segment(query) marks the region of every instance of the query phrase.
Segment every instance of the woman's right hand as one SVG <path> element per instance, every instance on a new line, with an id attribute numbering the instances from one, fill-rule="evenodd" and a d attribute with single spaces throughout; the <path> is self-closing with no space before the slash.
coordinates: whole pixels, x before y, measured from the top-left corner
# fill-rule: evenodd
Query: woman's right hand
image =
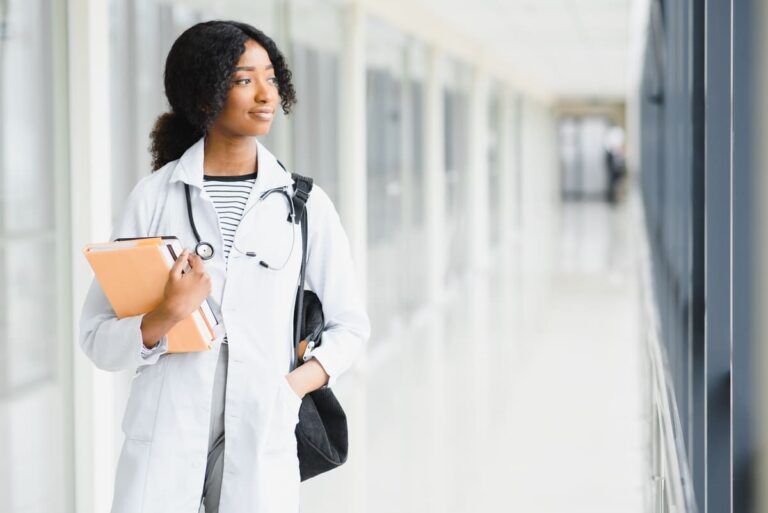
<path id="1" fill-rule="evenodd" d="M 177 322 L 183 320 L 200 306 L 204 300 L 211 292 L 211 279 L 206 271 L 203 260 L 197 254 L 191 254 L 186 248 L 177 259 L 169 272 L 169 277 L 164 290 L 164 308 L 173 318 Z M 183 274 L 182 271 L 188 262 L 192 270 Z"/>

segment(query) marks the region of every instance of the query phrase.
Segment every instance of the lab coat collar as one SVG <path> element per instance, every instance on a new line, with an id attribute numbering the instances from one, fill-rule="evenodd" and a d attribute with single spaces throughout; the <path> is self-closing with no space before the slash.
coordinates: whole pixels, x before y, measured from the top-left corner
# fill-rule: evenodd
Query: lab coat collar
<path id="1" fill-rule="evenodd" d="M 256 139 L 257 148 L 258 172 L 256 181 L 254 185 L 254 190 L 262 192 L 272 188 L 290 185 L 293 181 L 290 174 L 281 167 L 276 158 L 261 142 Z M 171 183 L 179 181 L 203 189 L 204 136 L 186 150 L 179 160 L 170 179 Z"/>

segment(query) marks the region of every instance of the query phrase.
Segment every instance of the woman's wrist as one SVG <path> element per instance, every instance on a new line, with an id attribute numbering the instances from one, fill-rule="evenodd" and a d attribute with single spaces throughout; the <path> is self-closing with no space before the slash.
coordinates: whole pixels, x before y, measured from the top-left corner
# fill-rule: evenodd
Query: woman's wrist
<path id="1" fill-rule="evenodd" d="M 156 308 L 156 312 L 161 316 L 174 324 L 178 323 L 185 317 L 175 305 L 173 302 L 165 301 Z"/>
<path id="2" fill-rule="evenodd" d="M 305 394 L 320 388 L 328 382 L 329 377 L 320 363 L 315 358 L 311 358 L 305 363 L 291 371 L 286 377 L 289 383 L 298 396 L 303 398 Z"/>
<path id="3" fill-rule="evenodd" d="M 290 387 L 292 388 L 296 395 L 302 398 L 307 392 L 301 382 L 301 378 L 296 376 L 295 371 L 292 371 L 285 376 L 285 377 L 288 382 Z"/>
<path id="4" fill-rule="evenodd" d="M 144 315 L 140 328 L 144 346 L 151 349 L 157 345 L 162 337 L 180 320 L 176 312 L 163 303 L 150 312 Z"/>

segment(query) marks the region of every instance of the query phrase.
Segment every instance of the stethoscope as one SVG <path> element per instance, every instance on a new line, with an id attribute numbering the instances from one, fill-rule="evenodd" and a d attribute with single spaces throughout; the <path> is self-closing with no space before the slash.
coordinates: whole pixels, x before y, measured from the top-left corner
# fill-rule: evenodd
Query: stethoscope
<path id="1" fill-rule="evenodd" d="M 282 270 L 287 264 L 294 250 L 296 223 L 294 204 L 291 196 L 288 192 L 288 186 L 283 186 L 266 190 L 260 194 L 256 202 L 249 207 L 243 214 L 240 221 L 241 224 L 248 213 L 258 204 L 263 201 L 272 193 L 279 193 L 283 195 L 288 202 L 290 214 L 287 220 L 291 225 L 292 229 L 291 246 L 288 255 L 283 263 L 277 267 L 272 266 L 264 260 L 259 260 L 259 265 L 267 269 L 277 271 Z M 197 241 L 195 248 L 195 253 L 203 260 L 210 260 L 214 255 L 214 249 L 211 243 L 202 240 L 196 227 L 194 220 L 191 204 L 191 196 L 189 184 L 185 184 L 185 189 L 187 209 L 190 225 Z M 236 236 L 233 240 L 232 248 L 240 253 L 249 257 L 258 257 L 257 252 L 253 251 L 243 251 L 236 245 Z"/>

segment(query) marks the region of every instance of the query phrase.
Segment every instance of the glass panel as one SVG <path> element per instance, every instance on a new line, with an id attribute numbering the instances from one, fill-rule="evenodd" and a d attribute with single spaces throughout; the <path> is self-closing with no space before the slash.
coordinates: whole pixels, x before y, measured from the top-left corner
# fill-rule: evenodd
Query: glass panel
<path id="1" fill-rule="evenodd" d="M 57 353 L 56 344 L 56 316 L 51 314 L 56 312 L 56 296 L 55 281 L 50 280 L 50 255 L 55 254 L 53 240 L 20 239 L 6 242 L 0 250 L 0 262 L 4 279 L 3 288 L 8 299 L 5 303 L 3 323 L 0 327 L 5 335 L 6 393 L 12 395 L 15 391 L 35 383 L 55 378 Z"/>
<path id="2" fill-rule="evenodd" d="M 444 81 L 444 111 L 445 115 L 444 134 L 445 175 L 446 179 L 446 225 L 448 245 L 447 249 L 448 259 L 446 273 L 446 282 L 450 284 L 460 278 L 468 264 L 468 214 L 467 207 L 468 153 L 467 149 L 468 133 L 468 110 L 469 92 L 468 75 L 461 64 L 455 61 L 448 61 Z"/>
<path id="3" fill-rule="evenodd" d="M 382 334 L 409 313 L 408 286 L 407 281 L 411 271 L 406 271 L 407 265 L 396 265 L 411 258 L 413 249 L 407 246 L 413 236 L 411 229 L 412 205 L 408 200 L 412 191 L 403 189 L 410 183 L 413 172 L 414 152 L 406 141 L 414 130 L 412 118 L 406 112 L 413 101 L 408 93 L 414 87 L 408 79 L 406 64 L 407 40 L 401 33 L 374 19 L 369 19 L 367 26 L 367 108 L 366 113 L 367 135 L 367 192 L 369 289 L 377 291 L 369 296 L 369 310 L 373 326 Z"/>
<path id="4" fill-rule="evenodd" d="M 53 92 L 50 81 L 38 80 L 37 75 L 50 77 L 54 74 L 50 67 L 51 43 L 48 31 L 39 31 L 39 26 L 51 26 L 48 1 L 35 2 L 12 2 L 8 7 L 8 32 L 3 48 L 0 124 L 0 148 L 9 149 L 2 152 L 2 179 L 0 183 L 0 253 L 4 300 L 3 305 L 3 359 L 0 364 L 4 394 L 11 394 L 15 389 L 54 374 L 56 353 L 54 331 L 55 315 L 41 316 L 41 311 L 55 313 L 55 307 L 45 300 L 55 294 L 55 283 L 39 283 L 47 266 L 40 265 L 40 255 L 53 255 L 54 211 L 53 129 L 51 119 Z M 29 62 L 37 62 L 44 69 L 30 75 Z M 37 293 L 43 303 L 35 307 Z M 30 344 L 24 351 L 19 351 L 19 345 Z M 22 328 L 29 322 L 30 329 Z"/>
<path id="5" fill-rule="evenodd" d="M 426 66 L 425 47 L 415 40 L 408 40 L 405 59 L 404 95 L 402 104 L 403 128 L 402 146 L 403 150 L 402 194 L 403 198 L 403 248 L 402 259 L 409 264 L 401 266 L 402 310 L 406 315 L 411 314 L 426 301 L 426 274 L 427 264 L 425 210 L 425 180 L 423 144 L 424 136 L 424 70 Z"/>
<path id="6" fill-rule="evenodd" d="M 64 17 L 53 18 L 53 12 L 63 13 L 62 7 L 49 0 L 0 0 L 0 462 L 0 495 L 3 501 L 2 511 L 12 513 L 39 511 L 69 512 L 73 466 L 69 451 L 69 412 L 65 410 L 71 402 L 70 383 L 63 377 L 69 374 L 60 364 L 69 366 L 70 331 L 59 325 L 60 317 L 67 315 L 70 305 L 57 301 L 64 296 L 59 287 L 68 280 L 56 275 L 57 261 L 69 251 L 56 244 L 57 236 L 69 229 L 56 214 L 64 208 L 57 203 L 57 194 L 68 174 L 57 150 L 61 135 L 56 131 L 60 123 L 54 97 L 66 97 L 65 77 L 58 74 L 62 67 L 55 64 L 67 59 L 63 47 L 54 43 L 53 37 L 61 38 L 67 21 Z"/>
<path id="7" fill-rule="evenodd" d="M 290 118 L 292 141 L 292 167 L 298 173 L 313 177 L 316 184 L 320 185 L 338 207 L 339 195 L 339 149 L 340 73 L 343 28 L 341 10 L 327 1 L 321 0 L 293 0 L 288 3 L 289 11 L 290 54 L 289 59 L 297 101 Z"/>
<path id="8" fill-rule="evenodd" d="M 8 6 L 7 34 L 2 42 L 2 74 L 1 97 L 0 156 L 3 171 L 0 186 L 0 228 L 5 236 L 35 232 L 50 231 L 54 224 L 52 149 L 53 141 L 51 126 L 52 99 L 50 79 L 52 74 L 51 53 L 51 41 L 49 31 L 39 29 L 51 25 L 49 1 L 35 1 L 29 2 L 11 1 Z M 29 68 L 34 63 L 34 72 Z"/>
<path id="9" fill-rule="evenodd" d="M 157 117 L 169 108 L 164 95 L 163 76 L 165 59 L 174 39 L 183 29 L 199 20 L 200 16 L 195 16 L 189 10 L 158 3 L 154 0 L 111 0 L 110 5 L 110 73 L 111 143 L 113 220 L 118 218 L 130 191 L 138 180 L 150 172 L 151 160 L 149 150 L 150 140 L 149 135 Z"/>

